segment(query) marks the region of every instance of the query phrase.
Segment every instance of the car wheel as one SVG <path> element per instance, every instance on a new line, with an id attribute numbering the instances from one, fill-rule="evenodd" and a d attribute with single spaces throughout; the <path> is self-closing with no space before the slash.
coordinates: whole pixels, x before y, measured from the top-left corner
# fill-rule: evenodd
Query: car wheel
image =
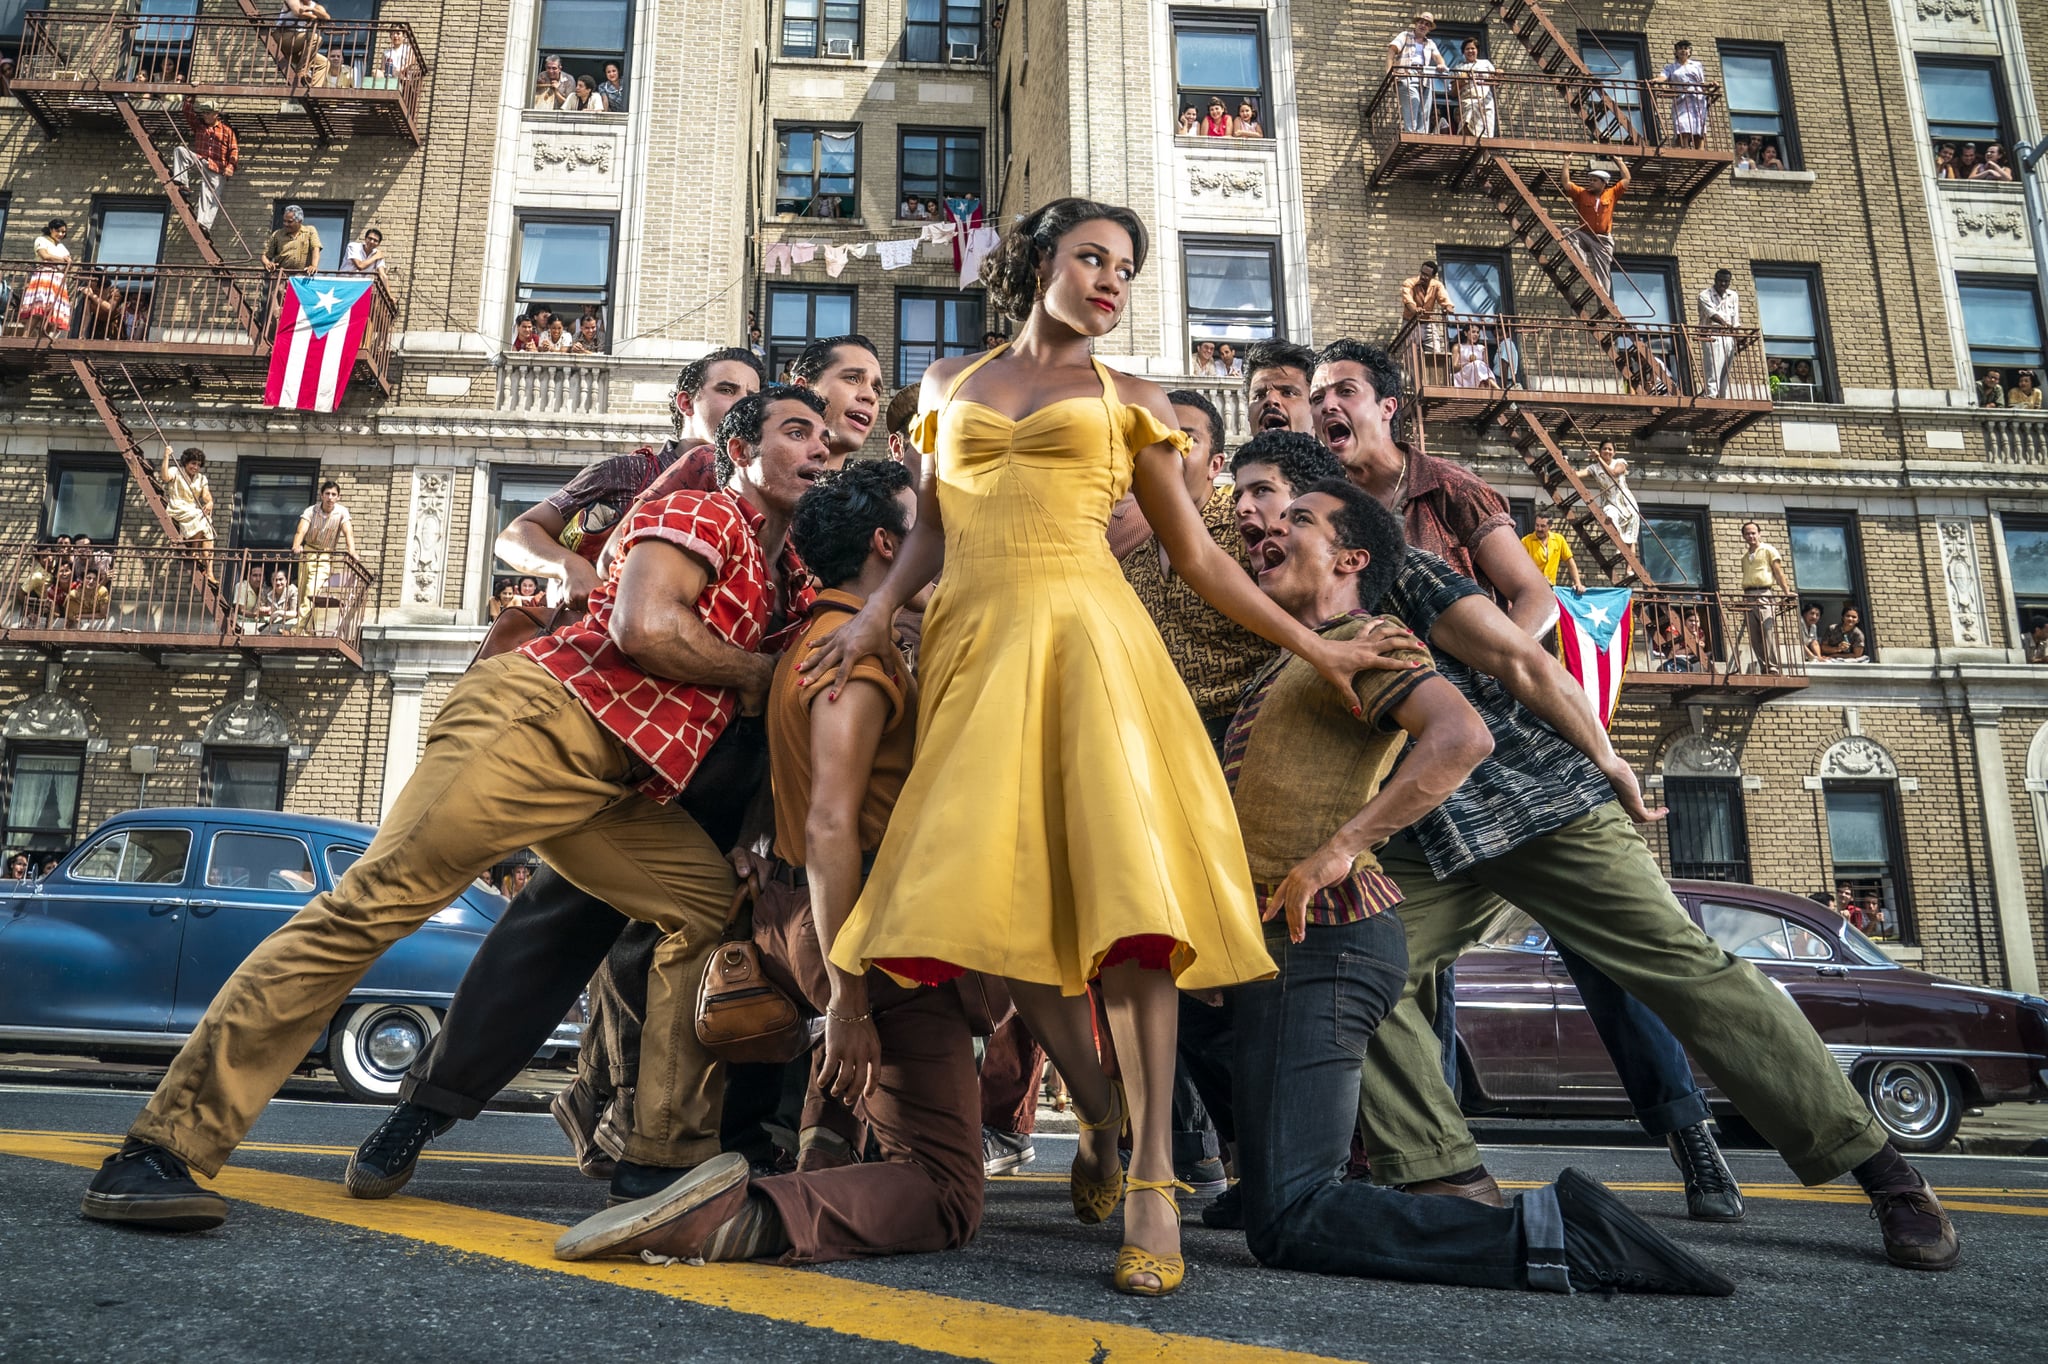
<path id="1" fill-rule="evenodd" d="M 432 1008 L 407 1004 L 371 1003 L 346 1008 L 331 1027 L 326 1059 L 338 1083 L 355 1100 L 382 1104 L 396 1097 L 405 1073 L 439 1031 L 440 1018 Z"/>
<path id="2" fill-rule="evenodd" d="M 1922 1061 L 1902 1059 L 1879 1060 L 1863 1072 L 1860 1085 L 1867 1104 L 1898 1150 L 1922 1153 L 1939 1151 L 1950 1143 L 1961 1121 L 1962 1107 L 1953 1082 L 1941 1068 Z"/>

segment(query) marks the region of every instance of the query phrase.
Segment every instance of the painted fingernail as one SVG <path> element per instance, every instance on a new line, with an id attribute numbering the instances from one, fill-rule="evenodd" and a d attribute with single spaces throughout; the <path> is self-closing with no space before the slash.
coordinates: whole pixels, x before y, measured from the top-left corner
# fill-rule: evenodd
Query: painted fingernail
<path id="1" fill-rule="evenodd" d="M 1356 717 L 1362 718 L 1362 708 L 1356 705 L 1352 707 L 1352 714 Z"/>

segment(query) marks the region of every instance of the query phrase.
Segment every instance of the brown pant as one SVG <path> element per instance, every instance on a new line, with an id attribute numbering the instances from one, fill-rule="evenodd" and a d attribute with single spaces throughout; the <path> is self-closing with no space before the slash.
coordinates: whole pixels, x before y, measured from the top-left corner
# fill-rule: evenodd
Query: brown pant
<path id="1" fill-rule="evenodd" d="M 873 970 L 869 973 L 869 1000 L 880 1042 L 881 1060 L 876 1090 L 854 1105 L 882 1151 L 882 1160 L 758 1179 L 751 1187 L 772 1202 L 793 1245 L 782 1262 L 796 1264 L 960 1248 L 972 1238 L 981 1220 L 984 1182 L 970 1029 L 954 988 L 907 990 Z M 806 892 L 779 878 L 770 882 L 754 909 L 754 938 L 771 978 L 822 1014 L 830 991 Z"/>
<path id="2" fill-rule="evenodd" d="M 1020 1016 L 1013 1015 L 987 1039 L 980 1070 L 982 1125 L 1002 1132 L 1029 1135 L 1035 1131 L 1035 1119 L 1047 1056 L 1025 1026 Z"/>
<path id="3" fill-rule="evenodd" d="M 369 848 L 332 891 L 318 896 L 250 955 L 222 987 L 130 1133 L 166 1147 L 206 1174 L 216 1173 L 379 955 L 454 900 L 481 872 L 527 845 L 571 882 L 626 914 L 665 930 L 653 963 L 630 1159 L 660 1166 L 692 1165 L 716 1154 L 724 1075 L 694 1036 L 694 1010 L 705 961 L 718 940 L 734 885 L 729 866 L 689 815 L 626 788 L 632 757 L 557 680 L 522 655 L 506 655 L 479 663 L 458 682 L 430 729 L 418 768 L 387 814 Z"/>

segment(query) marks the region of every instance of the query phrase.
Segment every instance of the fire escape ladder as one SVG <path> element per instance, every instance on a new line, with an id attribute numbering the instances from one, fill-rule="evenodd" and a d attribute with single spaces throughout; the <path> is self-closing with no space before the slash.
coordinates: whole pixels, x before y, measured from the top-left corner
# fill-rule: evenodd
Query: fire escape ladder
<path id="1" fill-rule="evenodd" d="M 1489 7 L 1498 20 L 1516 36 L 1534 64 L 1546 75 L 1556 79 L 1560 93 L 1594 141 L 1611 141 L 1617 132 L 1629 139 L 1636 134 L 1625 113 L 1609 101 L 1599 99 L 1592 75 L 1575 46 L 1560 32 L 1539 0 L 1490 0 Z"/>
<path id="2" fill-rule="evenodd" d="M 1608 581 L 1617 585 L 1654 586 L 1654 582 L 1631 545 L 1621 537 L 1592 489 L 1560 447 L 1557 435 L 1575 444 L 1592 444 L 1564 412 L 1545 412 L 1516 403 L 1503 418 L 1509 441 L 1544 487 L 1557 514 L 1585 552 L 1600 566 Z M 1554 422 L 1558 429 L 1555 436 L 1549 428 Z"/>
<path id="3" fill-rule="evenodd" d="M 129 131 L 141 150 L 200 254 L 221 276 L 222 284 L 245 331 L 260 344 L 258 317 L 233 277 L 207 231 L 201 226 L 185 189 L 178 183 L 137 110 L 125 95 L 114 95 L 113 101 Z"/>

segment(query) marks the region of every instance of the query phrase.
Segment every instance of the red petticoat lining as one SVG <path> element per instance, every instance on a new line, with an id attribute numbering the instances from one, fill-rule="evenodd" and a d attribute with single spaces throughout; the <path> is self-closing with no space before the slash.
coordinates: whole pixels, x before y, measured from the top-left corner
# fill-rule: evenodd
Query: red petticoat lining
<path id="1" fill-rule="evenodd" d="M 1144 970 L 1169 970 L 1178 942 L 1173 937 L 1164 935 L 1138 935 L 1120 939 L 1113 943 L 1100 965 L 1104 968 L 1134 962 Z M 925 985 L 937 985 L 965 974 L 964 968 L 942 960 L 929 958 L 876 959 L 873 964 L 895 976 Z"/>

